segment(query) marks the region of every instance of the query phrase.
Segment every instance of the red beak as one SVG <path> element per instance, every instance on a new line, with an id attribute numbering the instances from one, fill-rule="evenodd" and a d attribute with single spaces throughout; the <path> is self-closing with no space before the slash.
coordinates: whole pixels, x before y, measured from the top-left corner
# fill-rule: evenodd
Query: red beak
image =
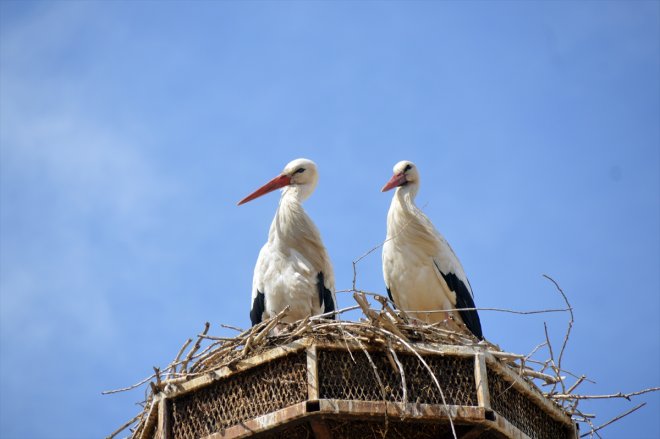
<path id="1" fill-rule="evenodd" d="M 291 177 L 287 175 L 279 175 L 243 199 L 236 204 L 241 205 L 268 193 L 288 185 L 291 183 Z"/>
<path id="2" fill-rule="evenodd" d="M 395 187 L 401 186 L 407 182 L 406 177 L 404 173 L 400 173 L 392 176 L 392 178 L 385 184 L 381 190 L 381 192 L 385 192 L 390 190 Z"/>

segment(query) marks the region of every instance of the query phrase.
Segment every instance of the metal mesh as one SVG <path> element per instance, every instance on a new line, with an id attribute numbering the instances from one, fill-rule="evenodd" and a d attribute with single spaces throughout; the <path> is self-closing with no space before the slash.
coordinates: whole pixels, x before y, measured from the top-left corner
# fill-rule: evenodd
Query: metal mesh
<path id="1" fill-rule="evenodd" d="M 170 403 L 170 421 L 172 437 L 176 439 L 197 439 L 247 420 L 278 410 L 307 399 L 307 373 L 306 352 L 302 351 L 261 365 L 233 375 L 190 393 L 172 399 Z"/>
<path id="2" fill-rule="evenodd" d="M 321 398 L 334 399 L 376 401 L 385 400 L 399 402 L 403 402 L 403 391 L 401 375 L 392 365 L 384 353 L 376 352 L 370 353 L 385 391 L 384 396 L 373 369 L 363 351 L 350 352 L 334 350 L 318 350 L 318 358 L 319 394 Z M 474 357 L 442 356 L 433 355 L 424 358 L 440 383 L 447 404 L 456 405 L 477 406 L 477 400 L 474 376 Z M 428 371 L 415 355 L 399 353 L 398 357 L 404 368 L 409 403 L 443 404 L 439 390 L 431 378 Z"/>
<path id="3" fill-rule="evenodd" d="M 234 374 L 188 393 L 168 400 L 170 434 L 173 439 L 194 439 L 207 436 L 243 422 L 307 400 L 307 352 L 303 350 Z M 318 347 L 317 352 L 319 399 L 404 402 L 401 374 L 385 352 L 369 352 L 376 371 L 362 350 L 344 351 L 337 348 Z M 487 371 L 491 408 L 532 439 L 554 439 L 571 437 L 571 428 L 550 416 L 543 407 L 515 388 L 500 374 L 489 367 Z M 324 415 L 320 418 L 311 415 L 324 423 L 332 438 L 453 438 L 448 421 L 426 422 L 396 418 L 357 418 L 349 415 L 336 417 Z M 474 372 L 474 357 L 446 355 L 425 355 L 424 359 L 439 382 L 448 405 L 478 406 Z M 407 402 L 443 405 L 441 395 L 429 373 L 416 355 L 399 353 L 398 358 L 403 366 L 407 393 Z M 308 420 L 299 420 L 289 424 L 273 425 L 274 429 L 260 433 L 257 437 L 302 439 L 315 437 Z M 491 430 L 482 432 L 477 436 L 483 439 L 503 439 L 504 435 Z M 475 425 L 467 425 L 455 424 L 458 438 L 471 431 Z"/>
<path id="4" fill-rule="evenodd" d="M 564 424 L 554 419 L 546 413 L 545 409 L 535 403 L 528 397 L 523 395 L 499 374 L 488 368 L 488 384 L 492 409 L 496 411 L 523 432 L 533 439 L 553 439 L 573 437 Z"/>

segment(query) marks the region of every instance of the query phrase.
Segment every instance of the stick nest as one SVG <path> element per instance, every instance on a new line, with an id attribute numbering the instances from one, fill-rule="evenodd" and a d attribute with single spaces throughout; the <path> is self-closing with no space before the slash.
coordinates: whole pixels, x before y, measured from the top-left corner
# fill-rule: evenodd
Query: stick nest
<path id="1" fill-rule="evenodd" d="M 656 387 L 628 394 L 598 395 L 580 395 L 573 392 L 583 381 L 589 381 L 584 375 L 578 376 L 562 369 L 561 360 L 572 325 L 572 310 L 559 286 L 555 283 L 569 307 L 565 311 L 571 311 L 571 319 L 559 358 L 555 358 L 546 330 L 546 341 L 526 355 L 505 352 L 498 346 L 486 340 L 477 340 L 463 324 L 451 320 L 438 324 L 422 324 L 413 321 L 402 311 L 396 310 L 387 298 L 380 295 L 351 290 L 357 305 L 334 312 L 307 318 L 294 323 L 281 322 L 289 309 L 284 309 L 281 313 L 246 330 L 224 325 L 220 325 L 240 333 L 234 337 L 217 337 L 208 334 L 210 327 L 208 321 L 192 345 L 193 339 L 187 339 L 172 362 L 165 368 L 154 367 L 154 374 L 131 386 L 102 393 L 107 394 L 126 391 L 146 385 L 145 398 L 140 404 L 143 409 L 139 414 L 107 437 L 111 439 L 130 427 L 130 438 L 147 438 L 153 429 L 155 420 L 156 395 L 167 390 L 168 385 L 178 384 L 225 367 L 230 367 L 240 361 L 262 353 L 275 347 L 283 346 L 303 338 L 340 343 L 345 340 L 360 345 L 366 353 L 366 347 L 384 350 L 396 370 L 399 366 L 394 350 L 412 352 L 424 364 L 442 394 L 439 383 L 420 354 L 428 352 L 428 345 L 455 345 L 473 347 L 490 353 L 524 380 L 536 386 L 551 386 L 544 394 L 576 421 L 586 423 L 591 429 L 581 436 L 598 436 L 598 430 L 642 407 L 644 403 L 596 428 L 592 422 L 594 415 L 584 414 L 578 408 L 578 404 L 582 399 L 626 398 L 660 389 Z M 359 308 L 364 316 L 358 321 L 340 320 L 345 313 Z M 535 360 L 531 357 L 545 345 L 551 357 L 545 361 Z M 365 296 L 370 294 L 380 306 L 379 310 L 372 308 Z M 576 379 L 569 388 L 566 384 L 566 374 Z"/>

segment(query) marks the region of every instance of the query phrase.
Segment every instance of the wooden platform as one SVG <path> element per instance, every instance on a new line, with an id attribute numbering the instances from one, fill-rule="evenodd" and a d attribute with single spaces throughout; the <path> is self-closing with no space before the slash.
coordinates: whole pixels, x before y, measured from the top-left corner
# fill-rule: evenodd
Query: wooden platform
<path id="1" fill-rule="evenodd" d="M 149 417 L 150 428 L 144 430 L 143 439 L 216 439 L 249 437 L 338 439 L 343 438 L 454 438 L 452 427 L 458 438 L 577 438 L 576 426 L 560 407 L 545 398 L 537 388 L 487 352 L 475 347 L 413 344 L 425 362 L 408 350 L 396 350 L 395 354 L 355 343 L 320 341 L 304 339 L 274 349 L 183 383 L 173 383 L 157 396 L 157 402 Z"/>

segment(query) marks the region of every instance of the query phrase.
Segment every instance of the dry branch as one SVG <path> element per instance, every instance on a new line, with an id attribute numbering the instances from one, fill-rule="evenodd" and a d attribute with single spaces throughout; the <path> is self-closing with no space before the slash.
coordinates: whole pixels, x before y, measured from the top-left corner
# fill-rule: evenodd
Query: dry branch
<path id="1" fill-rule="evenodd" d="M 195 344 L 191 350 L 186 357 L 181 366 L 182 373 L 186 371 L 188 363 L 193 357 L 196 351 L 200 348 L 203 338 L 207 333 L 210 327 L 210 323 L 206 321 L 204 330 L 200 337 L 199 335 Z"/>
<path id="2" fill-rule="evenodd" d="M 605 427 L 613 423 L 634 412 L 642 407 L 646 405 L 646 403 L 642 403 L 627 411 L 626 412 L 615 417 L 603 424 L 599 426 L 594 428 L 589 432 L 581 435 L 580 437 L 593 436 L 593 434 Z"/>
<path id="3" fill-rule="evenodd" d="M 642 390 L 628 393 L 624 393 L 620 392 L 614 394 L 598 395 L 590 395 L 568 394 L 559 394 L 549 395 L 550 398 L 558 400 L 567 400 L 565 399 L 573 400 L 596 399 L 602 399 L 621 398 L 625 399 L 630 400 L 631 397 L 657 391 L 660 391 L 660 387 L 653 387 Z"/>
<path id="4" fill-rule="evenodd" d="M 120 433 L 134 423 L 143 416 L 143 413 L 140 413 L 132 419 L 127 422 L 112 433 L 105 438 L 107 439 L 111 439 L 118 435 Z"/>
<path id="5" fill-rule="evenodd" d="M 574 322 L 574 316 L 572 307 L 566 295 L 562 289 L 554 279 L 547 275 L 543 273 L 543 277 L 544 277 L 552 282 L 561 295 L 565 302 L 567 306 L 568 311 L 570 315 L 570 319 L 567 326 L 567 330 L 562 345 L 556 365 L 557 370 L 561 369 L 562 360 L 570 335 Z M 561 381 L 562 392 L 567 392 L 563 381 Z"/>

